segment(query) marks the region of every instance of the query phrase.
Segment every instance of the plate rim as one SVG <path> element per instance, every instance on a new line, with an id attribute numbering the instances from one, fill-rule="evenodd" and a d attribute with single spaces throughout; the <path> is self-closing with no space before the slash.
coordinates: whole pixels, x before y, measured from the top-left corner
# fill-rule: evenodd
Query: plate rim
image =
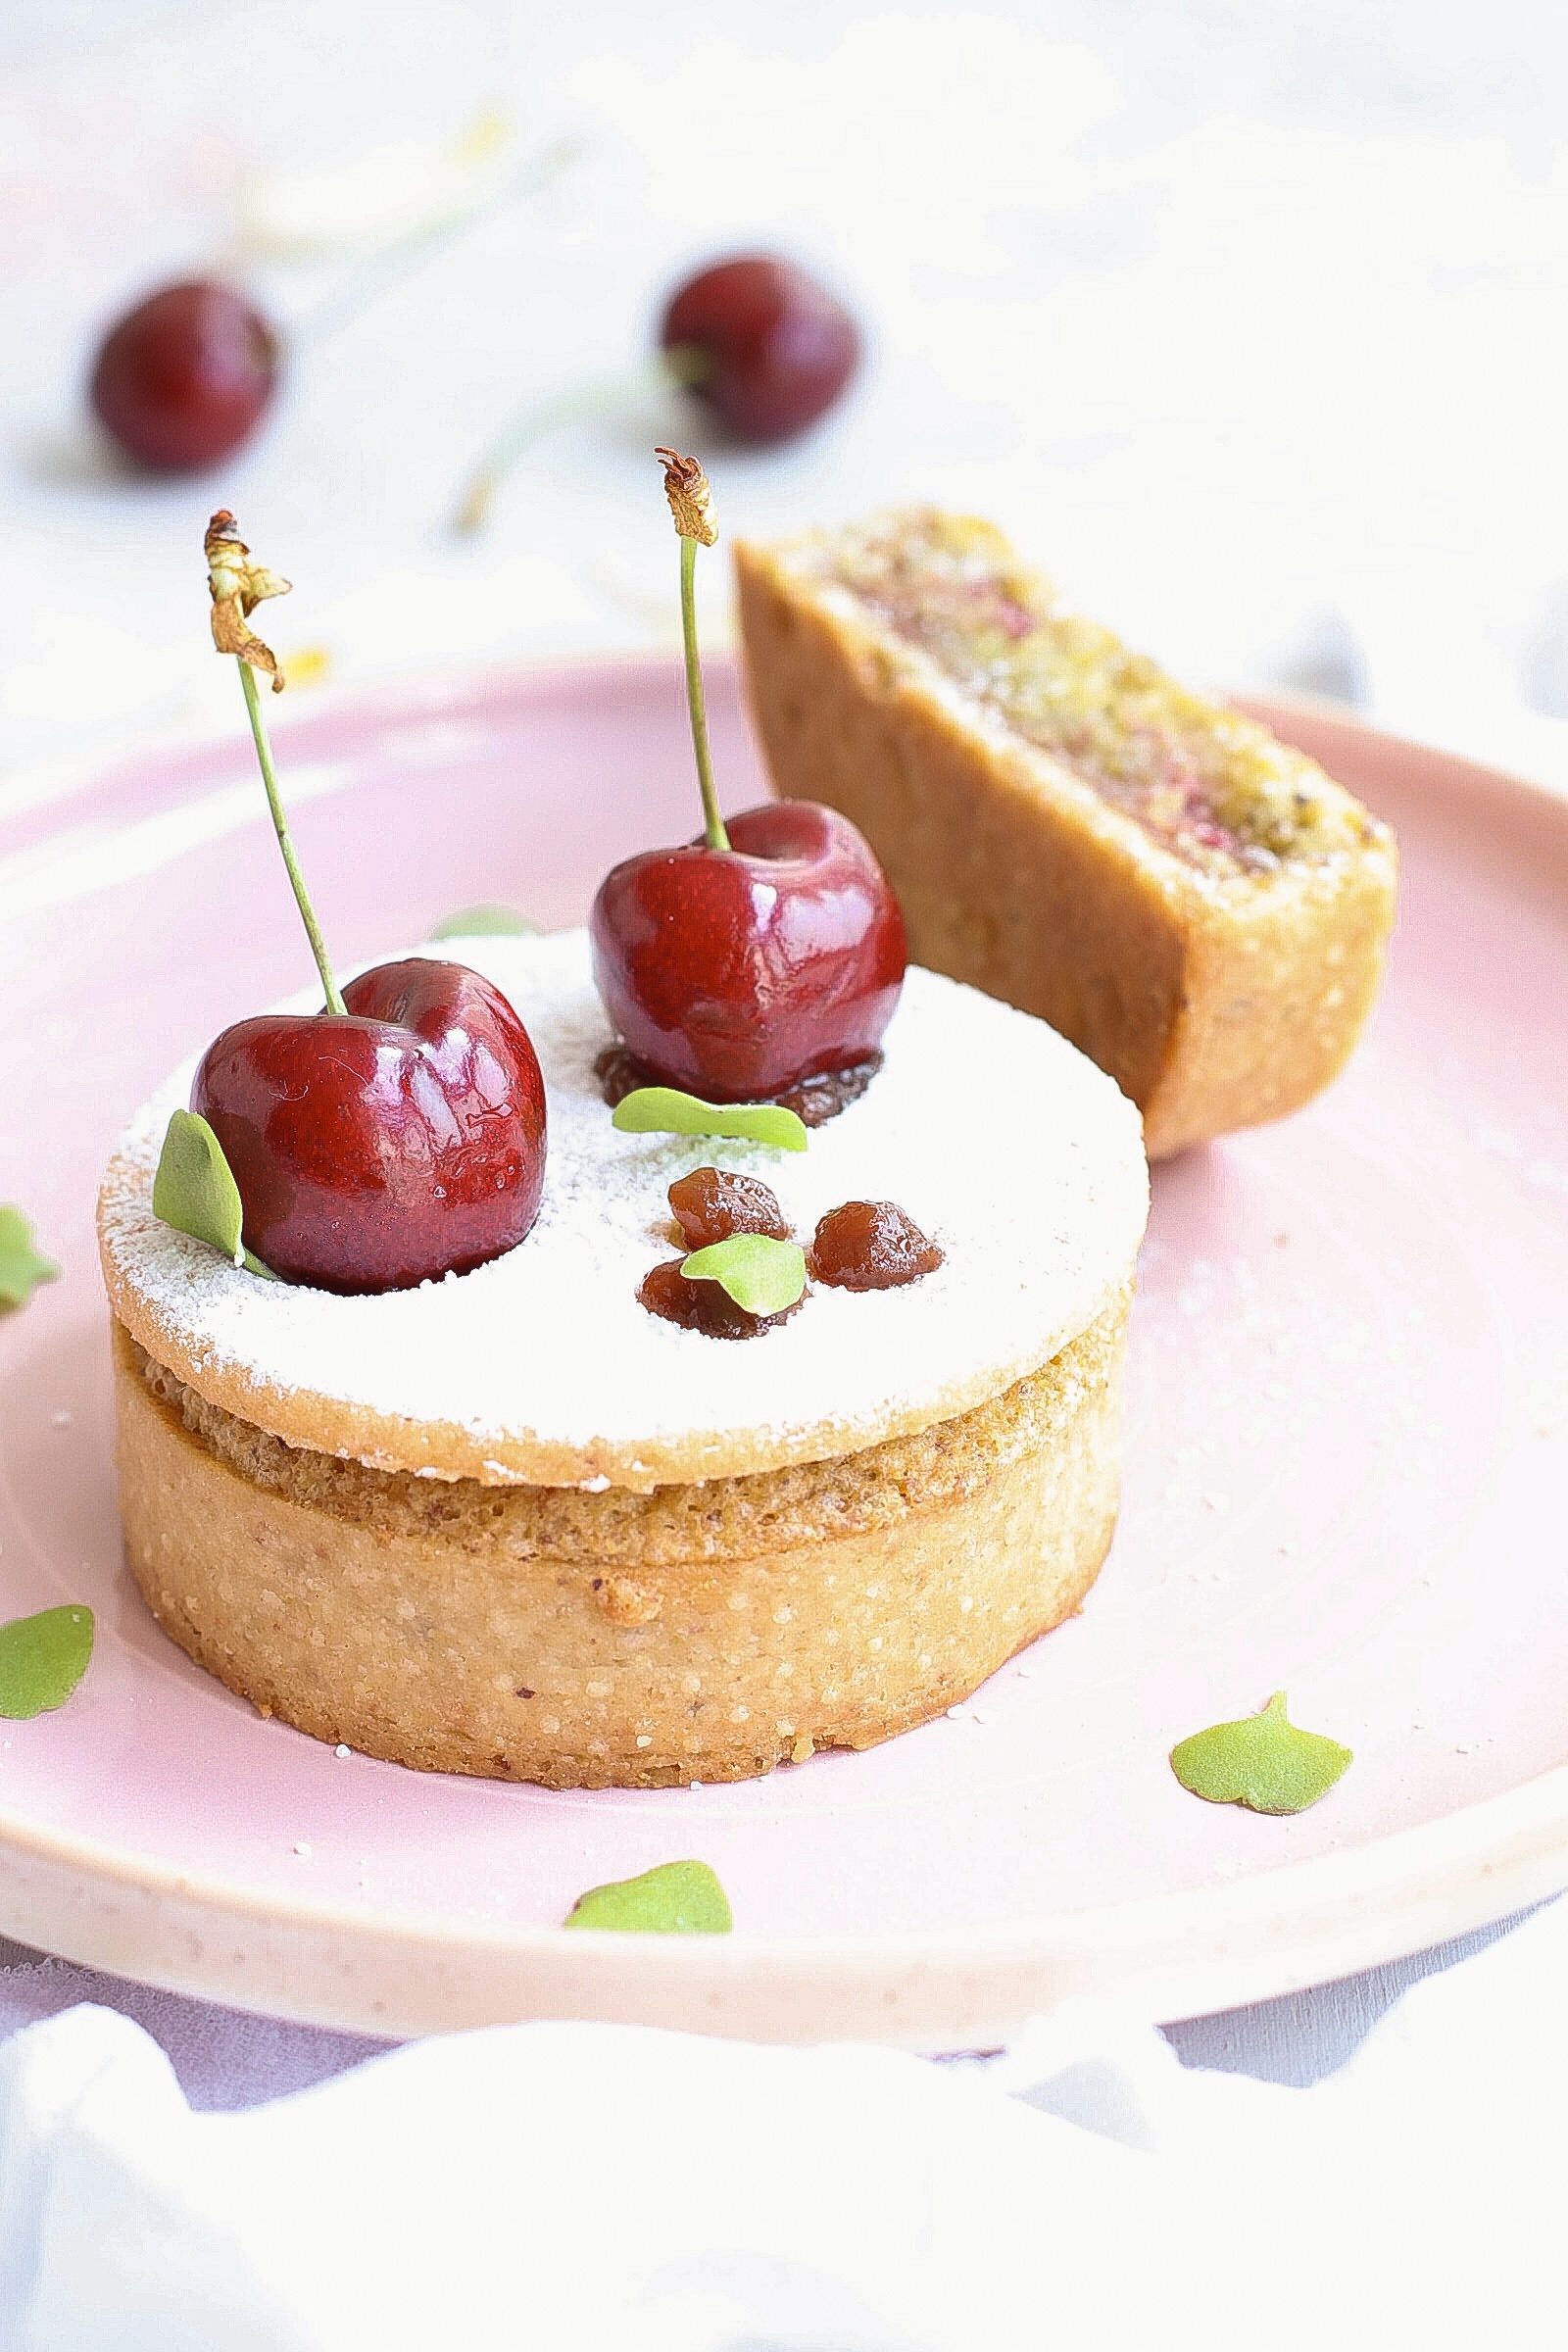
<path id="1" fill-rule="evenodd" d="M 461 1922 L 334 1901 L 191 1872 L 75 1833 L 47 1829 L 0 1807 L 0 1931 L 65 1959 L 183 1993 L 315 2026 L 397 2038 L 528 2018 L 581 2018 L 783 2041 L 851 2037 L 930 2050 L 998 2046 L 1028 2018 L 1086 2001 L 1169 2021 L 1323 1984 L 1477 1928 L 1555 1892 L 1568 1879 L 1568 1763 L 1468 1806 L 1334 1852 L 1124 1901 L 1046 1913 L 1023 1923 L 854 1936 L 655 1936 Z M 536 692 L 600 673 L 678 673 L 679 655 L 653 650 L 441 668 L 382 690 L 354 686 L 314 695 L 295 724 L 368 709 L 383 726 L 483 692 Z M 1568 825 L 1568 792 L 1385 730 L 1313 698 L 1248 694 L 1229 698 L 1248 714 L 1329 747 L 1441 766 L 1450 787 L 1526 802 Z M 84 763 L 47 796 L 55 808 L 168 747 L 144 742 L 120 758 Z M 221 750 L 227 738 L 180 732 L 180 751 Z"/>
<path id="2" fill-rule="evenodd" d="M 0 1812 L 0 1895 L 6 1933 L 79 1964 L 297 2023 L 399 2038 L 533 2018 L 615 2022 L 770 2041 L 872 2039 L 929 2051 L 1000 2047 L 1030 2018 L 1088 2003 L 1165 2023 L 1328 1983 L 1479 1928 L 1559 1891 L 1568 1848 L 1568 1764 L 1468 1807 L 1334 1852 L 1118 1903 L 1076 1907 L 1016 1924 L 867 1935 L 674 1936 L 439 1921 L 391 1908 L 366 1909 L 197 1874 Z"/>

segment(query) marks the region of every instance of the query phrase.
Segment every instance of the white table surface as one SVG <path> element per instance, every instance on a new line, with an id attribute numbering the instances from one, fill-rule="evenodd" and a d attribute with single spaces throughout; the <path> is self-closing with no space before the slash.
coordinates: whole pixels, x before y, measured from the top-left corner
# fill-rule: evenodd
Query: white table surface
<path id="1" fill-rule="evenodd" d="M 320 648 L 337 682 L 451 662 L 675 642 L 671 547 L 648 449 L 657 438 L 703 439 L 689 413 L 654 399 L 543 442 L 475 545 L 447 526 L 466 466 L 516 402 L 622 365 L 644 346 L 660 290 L 696 259 L 741 245 L 783 246 L 836 276 L 873 328 L 866 379 L 831 428 L 782 453 L 711 452 L 720 522 L 760 530 L 918 494 L 997 514 L 1082 600 L 1195 675 L 1349 694 L 1382 722 L 1568 785 L 1568 439 L 1561 431 L 1568 203 L 1560 116 L 1568 22 L 1538 0 L 1379 0 L 1024 5 L 983 13 L 738 1 L 542 11 L 495 0 L 11 0 L 0 24 L 0 215 L 9 256 L 0 375 L 0 801 L 155 732 L 232 725 L 231 685 L 207 650 L 199 532 L 212 504 L 233 505 L 261 553 L 299 583 L 272 635 L 281 652 Z M 514 122 L 518 156 L 574 141 L 574 159 L 392 270 L 354 255 L 252 266 L 252 279 L 296 343 L 284 398 L 255 446 L 208 479 L 153 483 L 125 474 L 84 425 L 80 387 L 95 329 L 140 288 L 233 254 L 244 188 L 405 141 L 448 143 L 496 109 Z M 1188 2062 L 1307 2083 L 1337 2065 L 1399 1987 L 1474 1948 L 1474 1938 L 1343 1984 L 1169 2031 Z M 145 2020 L 176 2053 L 195 2103 L 232 2106 L 334 2073 L 373 2045 L 246 2019 L 97 1979 L 91 1993 Z M 49 2013 L 84 1990 L 76 1973 L 1 1946 L 0 2025 Z M 726 626 L 721 568 L 704 576 L 713 638 Z"/>

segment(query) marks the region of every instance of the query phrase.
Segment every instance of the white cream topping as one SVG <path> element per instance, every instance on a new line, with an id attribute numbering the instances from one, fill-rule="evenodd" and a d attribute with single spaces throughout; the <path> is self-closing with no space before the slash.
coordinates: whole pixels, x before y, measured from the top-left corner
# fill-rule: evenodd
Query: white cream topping
<path id="1" fill-rule="evenodd" d="M 529 1029 L 546 1078 L 550 1137 L 543 1203 L 534 1230 L 515 1250 L 468 1274 L 379 1297 L 348 1298 L 257 1280 L 153 1217 L 151 1181 L 170 1110 L 187 1102 L 194 1061 L 179 1068 L 130 1124 L 104 1199 L 101 1231 L 110 1265 L 192 1361 L 277 1391 L 303 1390 L 404 1423 L 451 1425 L 467 1433 L 495 1478 L 509 1475 L 500 1457 L 519 1442 L 577 1451 L 584 1486 L 641 1482 L 647 1469 L 716 1431 L 753 1432 L 757 1463 L 823 1457 L 948 1415 L 1045 1362 L 1083 1329 L 1131 1268 L 1148 1207 L 1139 1115 L 1108 1077 L 1044 1023 L 922 968 L 912 968 L 885 1042 L 885 1064 L 863 1098 L 811 1135 L 804 1154 L 712 1139 L 618 1135 L 592 1070 L 611 1034 L 592 980 L 584 931 L 536 938 L 462 939 L 450 951 L 509 996 Z M 636 1287 L 653 1263 L 676 1253 L 665 1190 L 676 1177 L 708 1162 L 750 1171 L 770 1184 L 804 1244 L 825 1212 L 849 1199 L 895 1200 L 947 1252 L 940 1271 L 905 1289 L 859 1295 L 817 1286 L 792 1320 L 753 1340 L 728 1343 L 679 1329 L 641 1307 Z"/>

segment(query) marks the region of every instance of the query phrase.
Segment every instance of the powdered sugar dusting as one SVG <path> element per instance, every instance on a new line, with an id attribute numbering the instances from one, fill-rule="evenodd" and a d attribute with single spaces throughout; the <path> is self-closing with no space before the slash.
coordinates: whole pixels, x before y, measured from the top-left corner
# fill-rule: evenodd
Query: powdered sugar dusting
<path id="1" fill-rule="evenodd" d="M 101 1227 L 106 1260 L 121 1297 L 141 1301 L 191 1366 L 277 1396 L 301 1390 L 387 1421 L 362 1457 L 381 1465 L 500 1479 L 540 1477 L 535 1455 L 573 1453 L 573 1483 L 641 1485 L 664 1477 L 821 1457 L 946 1416 L 1044 1362 L 1087 1324 L 1130 1268 L 1147 1213 L 1147 1182 L 1137 1114 L 1110 1080 L 1045 1025 L 955 982 L 912 968 L 873 1086 L 796 1155 L 739 1143 L 616 1134 L 592 1072 L 610 1033 L 591 979 L 585 933 L 464 941 L 462 958 L 511 997 L 531 1032 L 548 1086 L 549 1156 L 540 1219 L 519 1249 L 469 1274 L 376 1298 L 351 1298 L 256 1280 L 152 1216 L 151 1178 L 170 1110 L 187 1101 L 192 1063 L 178 1070 L 130 1125 L 105 1190 Z M 758 1340 L 729 1344 L 678 1329 L 642 1309 L 634 1293 L 651 1264 L 675 1252 L 665 1193 L 673 1179 L 709 1161 L 757 1173 L 772 1186 L 804 1243 L 826 1210 L 851 1198 L 894 1199 L 944 1248 L 945 1266 L 908 1289 L 860 1295 L 817 1288 L 793 1319 Z M 425 1433 L 419 1459 L 398 1438 L 409 1426 Z"/>

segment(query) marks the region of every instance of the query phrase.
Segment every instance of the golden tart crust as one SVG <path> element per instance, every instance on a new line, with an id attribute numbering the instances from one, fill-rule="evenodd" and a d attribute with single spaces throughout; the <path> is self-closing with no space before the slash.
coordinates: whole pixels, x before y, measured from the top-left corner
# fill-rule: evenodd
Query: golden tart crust
<path id="1" fill-rule="evenodd" d="M 299 1451 L 213 1407 L 115 1329 L 122 1512 L 130 1567 L 158 1622 L 195 1660 L 260 1708 L 319 1739 L 407 1765 L 568 1788 L 651 1787 L 749 1777 L 829 1746 L 864 1747 L 929 1719 L 968 1694 L 1010 1654 L 1079 1609 L 1109 1545 L 1116 1516 L 1121 1380 L 1129 1293 L 1125 1290 L 1054 1360 L 967 1415 L 832 1461 L 637 1495 L 431 1482 Z"/>
<path id="2" fill-rule="evenodd" d="M 1378 988 L 1395 906 L 1394 838 L 1320 768 L 1237 712 L 1185 691 L 1102 628 L 1072 615 L 989 523 L 914 508 L 859 525 L 735 551 L 751 702 L 778 791 L 829 801 L 865 831 L 894 884 L 917 959 L 1043 1017 L 1087 1052 L 1140 1104 L 1151 1157 L 1293 1111 L 1330 1082 L 1353 1048 Z"/>

